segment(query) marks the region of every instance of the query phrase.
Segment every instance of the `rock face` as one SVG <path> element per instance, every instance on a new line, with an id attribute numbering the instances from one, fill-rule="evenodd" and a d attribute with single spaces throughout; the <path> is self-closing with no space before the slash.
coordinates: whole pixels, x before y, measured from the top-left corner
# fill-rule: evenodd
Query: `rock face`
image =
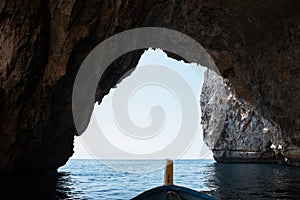
<path id="1" fill-rule="evenodd" d="M 0 172 L 14 170 L 40 170 L 55 169 L 65 163 L 72 154 L 73 137 L 76 132 L 72 119 L 71 106 L 72 87 L 77 70 L 87 54 L 103 40 L 119 32 L 137 27 L 154 26 L 172 28 L 188 35 L 200 43 L 211 55 L 223 76 L 231 81 L 232 85 L 241 98 L 253 105 L 263 118 L 277 123 L 280 127 L 284 138 L 289 138 L 289 157 L 299 161 L 300 135 L 300 83 L 300 37 L 300 6 L 297 0 L 275 2 L 271 1 L 260 2 L 253 0 L 244 2 L 217 0 L 200 1 L 196 0 L 171 1 L 155 1 L 151 0 L 139 1 L 118 0 L 102 1 L 86 1 L 82 0 L 70 1 L 47 0 L 17 1 L 1 0 L 0 5 L 0 65 L 1 69 L 0 80 Z M 102 78 L 96 96 L 99 102 L 124 72 L 134 67 L 141 53 L 138 51 L 124 56 L 111 65 Z"/>
<path id="2" fill-rule="evenodd" d="M 224 79 L 211 70 L 207 70 L 205 74 L 205 79 L 202 90 L 201 96 L 202 124 L 204 137 L 204 141 L 213 152 L 215 160 L 222 162 L 272 162 L 277 160 L 281 162 L 284 161 L 283 157 L 285 149 L 287 145 L 286 139 L 282 138 L 282 131 L 276 123 L 268 120 L 261 116 L 253 106 L 238 97 L 232 86 L 228 80 Z"/>

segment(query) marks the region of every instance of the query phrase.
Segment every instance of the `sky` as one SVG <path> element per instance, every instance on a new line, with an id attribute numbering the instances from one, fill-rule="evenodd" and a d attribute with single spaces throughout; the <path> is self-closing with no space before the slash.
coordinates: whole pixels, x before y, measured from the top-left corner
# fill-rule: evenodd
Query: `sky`
<path id="1" fill-rule="evenodd" d="M 111 89 L 109 93 L 103 99 L 101 105 L 95 104 L 92 117 L 97 121 L 101 134 L 112 147 L 118 149 L 131 155 L 149 155 L 165 149 L 172 145 L 178 136 L 179 130 L 184 123 L 192 123 L 192 119 L 196 118 L 197 122 L 194 132 L 189 134 L 189 140 L 182 150 L 182 152 L 178 158 L 183 159 L 212 159 L 212 154 L 202 140 L 202 128 L 200 122 L 201 118 L 200 101 L 200 97 L 203 80 L 203 74 L 206 68 L 193 63 L 191 64 L 169 58 L 161 49 L 152 49 L 150 48 L 142 55 L 137 66 L 131 75 L 119 81 L 116 87 Z M 89 126 L 83 135 L 75 138 L 73 159 L 87 159 L 100 158 L 93 148 L 89 148 L 92 139 L 83 139 L 90 134 L 97 134 L 91 132 L 99 132 Z M 184 107 L 182 99 L 190 99 L 195 98 L 194 104 L 189 106 L 196 110 L 192 116 L 182 118 L 185 107 Z M 140 130 L 150 137 L 144 138 L 136 133 L 130 134 L 135 130 Z M 99 151 L 105 151 L 105 144 L 100 141 L 97 144 Z M 192 93 L 195 97 L 181 97 Z M 161 119 L 162 123 L 155 124 L 157 118 Z M 152 72 L 148 70 L 153 70 L 153 77 L 151 76 Z M 184 89 L 183 85 L 189 86 Z M 159 77 L 164 77 L 161 81 Z M 159 130 L 154 129 L 157 126 Z M 165 84 L 171 83 L 170 86 Z M 190 90 L 191 92 L 183 90 Z"/>

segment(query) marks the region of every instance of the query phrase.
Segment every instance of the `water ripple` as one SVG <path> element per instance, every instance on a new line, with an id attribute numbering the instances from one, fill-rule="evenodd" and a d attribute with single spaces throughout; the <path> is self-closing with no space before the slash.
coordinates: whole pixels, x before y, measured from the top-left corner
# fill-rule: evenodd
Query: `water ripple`
<path id="1" fill-rule="evenodd" d="M 159 170 L 142 174 L 126 173 L 113 170 L 94 160 L 70 160 L 67 164 L 59 169 L 58 172 L 17 174 L 3 175 L 0 176 L 1 192 L 2 192 L 1 199 L 28 199 L 125 199 L 129 199 L 150 188 L 162 185 L 163 179 L 163 170 Z M 291 167 L 274 164 L 220 164 L 205 160 L 182 160 L 180 161 L 175 161 L 174 172 L 174 180 L 175 184 L 206 192 L 220 199 L 300 199 L 300 170 L 296 167 Z M 156 161 L 115 161 L 117 164 L 133 168 L 151 164 Z"/>

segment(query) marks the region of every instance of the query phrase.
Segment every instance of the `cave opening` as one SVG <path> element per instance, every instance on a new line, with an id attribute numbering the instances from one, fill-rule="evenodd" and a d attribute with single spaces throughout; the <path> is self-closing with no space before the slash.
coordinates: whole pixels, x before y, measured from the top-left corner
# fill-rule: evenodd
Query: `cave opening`
<path id="1" fill-rule="evenodd" d="M 91 122 L 83 135 L 79 137 L 75 137 L 74 148 L 74 153 L 71 159 L 138 159 L 144 158 L 159 159 L 171 158 L 176 159 L 212 159 L 212 153 L 203 141 L 203 137 L 201 121 L 200 97 L 204 78 L 204 74 L 207 68 L 194 63 L 187 63 L 177 56 L 159 49 L 148 48 L 141 56 L 138 61 L 136 66 L 119 77 L 115 86 L 109 90 L 109 93 L 95 103 L 92 116 L 95 120 L 98 128 L 92 127 Z M 172 144 L 178 137 L 180 131 L 189 131 L 186 143 L 179 152 L 173 153 Z M 88 135 L 92 132 L 103 135 L 106 141 L 92 140 Z M 189 109 L 195 110 L 190 114 L 182 114 Z M 121 151 L 115 152 L 109 145 Z M 194 126 L 194 128 L 185 128 L 181 126 Z M 158 153 L 166 149 L 166 153 Z M 192 104 L 187 106 L 181 104 Z M 189 99 L 194 97 L 194 101 Z"/>

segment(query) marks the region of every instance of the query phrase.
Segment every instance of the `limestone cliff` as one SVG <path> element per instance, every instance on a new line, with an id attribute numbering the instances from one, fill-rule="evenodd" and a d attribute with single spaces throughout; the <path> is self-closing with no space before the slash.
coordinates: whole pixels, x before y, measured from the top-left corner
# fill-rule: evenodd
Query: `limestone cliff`
<path id="1" fill-rule="evenodd" d="M 270 162 L 277 161 L 282 162 L 289 161 L 289 158 L 284 156 L 288 148 L 289 143 L 287 138 L 282 138 L 283 133 L 280 127 L 274 122 L 267 119 L 260 115 L 254 107 L 237 96 L 237 95 L 229 81 L 219 76 L 213 71 L 207 70 L 205 74 L 205 79 L 201 95 L 202 125 L 205 142 L 212 151 L 215 159 L 220 162 Z"/>
<path id="2" fill-rule="evenodd" d="M 74 78 L 79 67 L 86 55 L 98 44 L 105 39 L 119 32 L 137 27 L 154 26 L 172 28 L 188 35 L 197 41 L 209 52 L 219 68 L 222 75 L 231 81 L 232 85 L 240 97 L 251 103 L 264 118 L 272 120 L 280 126 L 284 135 L 288 135 L 290 146 L 297 150 L 300 146 L 300 83 L 300 37 L 300 5 L 298 0 L 284 1 L 261 1 L 251 0 L 241 3 L 237 1 L 211 0 L 204 1 L 192 0 L 179 0 L 161 1 L 151 0 L 139 1 L 117 0 L 102 1 L 94 0 L 89 1 L 81 0 L 68 1 L 48 0 L 42 1 L 34 0 L 30 1 L 22 0 L 18 1 L 2 0 L 0 4 L 0 121 L 0 172 L 12 170 L 40 170 L 55 169 L 65 163 L 72 154 L 73 136 L 76 132 L 72 119 L 71 106 L 71 95 Z M 124 56 L 111 65 L 102 78 L 96 98 L 100 101 L 123 73 L 134 66 L 141 53 L 137 51 Z M 299 159 L 298 151 L 290 151 L 295 159 Z"/>

